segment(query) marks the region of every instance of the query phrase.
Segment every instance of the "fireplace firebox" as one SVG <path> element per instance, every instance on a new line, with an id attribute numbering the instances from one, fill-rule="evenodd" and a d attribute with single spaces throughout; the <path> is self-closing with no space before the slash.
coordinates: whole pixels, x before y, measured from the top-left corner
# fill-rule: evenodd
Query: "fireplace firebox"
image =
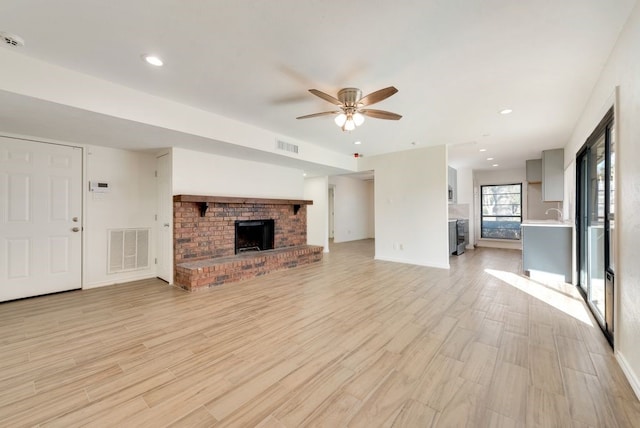
<path id="1" fill-rule="evenodd" d="M 251 251 L 260 251 L 274 249 L 274 219 L 266 219 L 264 220 L 255 220 L 247 221 L 235 220 L 235 254 Z"/>

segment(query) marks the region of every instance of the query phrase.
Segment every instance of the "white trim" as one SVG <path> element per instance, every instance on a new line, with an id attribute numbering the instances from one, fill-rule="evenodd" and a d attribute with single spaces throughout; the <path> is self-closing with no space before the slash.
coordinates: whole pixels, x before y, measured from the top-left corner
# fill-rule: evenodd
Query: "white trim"
<path id="1" fill-rule="evenodd" d="M 156 273 L 147 273 L 145 274 L 128 276 L 125 278 L 119 279 L 116 281 L 111 280 L 96 282 L 89 284 L 84 285 L 83 289 L 89 289 L 120 284 L 136 281 L 157 278 Z"/>
<path id="2" fill-rule="evenodd" d="M 400 259 L 383 257 L 375 256 L 374 259 L 376 260 L 387 261 L 391 262 L 408 264 L 434 268 L 443 269 L 450 269 L 450 265 L 448 263 L 444 264 L 432 263 L 427 263 L 422 261 L 418 261 L 407 259 Z"/>
<path id="3" fill-rule="evenodd" d="M 635 374 L 633 370 L 624 357 L 619 351 L 615 351 L 615 356 L 622 370 L 630 384 L 637 397 L 640 401 L 640 381 Z"/>

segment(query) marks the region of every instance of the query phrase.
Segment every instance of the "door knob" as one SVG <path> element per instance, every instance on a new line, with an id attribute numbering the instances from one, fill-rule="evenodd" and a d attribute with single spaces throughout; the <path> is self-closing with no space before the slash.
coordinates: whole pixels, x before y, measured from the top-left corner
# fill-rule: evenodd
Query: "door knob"
<path id="1" fill-rule="evenodd" d="M 73 227 L 72 230 L 74 232 L 79 232 L 80 230 L 80 228 L 78 227 Z"/>
<path id="2" fill-rule="evenodd" d="M 168 227 L 171 225 L 168 223 L 164 223 L 164 227 Z"/>
<path id="3" fill-rule="evenodd" d="M 72 220 L 74 222 L 78 222 L 78 217 L 73 217 Z"/>

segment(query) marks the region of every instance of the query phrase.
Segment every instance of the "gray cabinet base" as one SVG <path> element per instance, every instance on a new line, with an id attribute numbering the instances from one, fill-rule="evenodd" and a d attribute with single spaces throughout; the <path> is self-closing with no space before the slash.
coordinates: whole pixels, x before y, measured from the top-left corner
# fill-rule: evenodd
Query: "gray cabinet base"
<path id="1" fill-rule="evenodd" d="M 528 273 L 532 271 L 537 271 L 564 276 L 564 282 L 572 282 L 572 227 L 566 227 L 522 226 L 523 254 L 523 270 Z"/>

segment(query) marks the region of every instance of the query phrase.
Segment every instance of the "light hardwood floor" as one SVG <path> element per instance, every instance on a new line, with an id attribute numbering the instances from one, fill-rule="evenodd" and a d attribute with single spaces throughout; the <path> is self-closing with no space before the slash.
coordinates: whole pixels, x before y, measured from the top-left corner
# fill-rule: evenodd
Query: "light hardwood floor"
<path id="1" fill-rule="evenodd" d="M 518 251 L 479 249 L 451 259 L 450 271 L 373 260 L 373 240 L 334 245 L 321 263 L 191 294 L 152 280 L 0 304 L 0 426 L 94 426 L 365 427 L 492 426 L 625 427 L 640 426 L 640 404 L 616 363 L 607 343 L 571 286 L 539 284 L 519 275 L 520 255 Z"/>

